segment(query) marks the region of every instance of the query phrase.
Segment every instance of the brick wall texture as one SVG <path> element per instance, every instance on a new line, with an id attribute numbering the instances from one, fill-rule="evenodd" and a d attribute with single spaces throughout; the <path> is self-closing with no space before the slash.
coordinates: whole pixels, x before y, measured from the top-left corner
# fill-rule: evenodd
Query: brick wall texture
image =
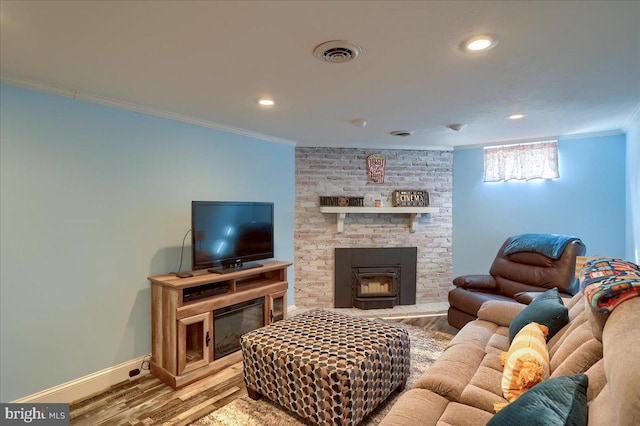
<path id="1" fill-rule="evenodd" d="M 453 151 L 391 150 L 373 150 L 349 148 L 319 148 L 297 147 L 296 152 L 295 256 L 295 306 L 305 308 L 334 306 L 334 248 L 385 247 L 417 247 L 417 303 L 444 302 L 451 287 L 452 263 L 452 219 Z M 410 233 L 410 220 L 408 214 L 349 214 L 346 218 L 343 234 L 336 234 L 336 214 L 324 214 L 319 212 L 319 196 L 364 196 L 365 206 L 373 206 L 376 199 L 382 200 L 385 206 L 391 206 L 391 193 L 397 189 L 425 189 L 429 191 L 430 206 L 439 208 L 441 212 L 422 216 L 415 233 Z M 369 155 L 378 153 L 386 156 L 385 180 L 383 184 L 368 183 L 366 159 Z"/>

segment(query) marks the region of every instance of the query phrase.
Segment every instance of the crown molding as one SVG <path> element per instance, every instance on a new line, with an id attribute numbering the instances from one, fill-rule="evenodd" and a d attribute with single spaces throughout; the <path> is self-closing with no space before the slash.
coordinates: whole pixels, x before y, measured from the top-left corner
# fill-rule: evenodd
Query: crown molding
<path id="1" fill-rule="evenodd" d="M 158 109 L 89 93 L 41 82 L 33 81 L 10 76 L 0 76 L 0 83 L 46 93 L 101 105 L 135 112 L 167 119 L 206 128 L 222 131 L 265 141 L 293 146 L 295 146 L 297 142 L 261 133 L 225 125 L 218 123 Z"/>
<path id="2" fill-rule="evenodd" d="M 635 107 L 629 116 L 625 121 L 622 127 L 622 130 L 626 133 L 628 132 L 631 126 L 635 123 L 640 120 L 640 101 Z"/>
<path id="3" fill-rule="evenodd" d="M 311 145 L 301 144 L 297 145 L 298 148 L 316 148 L 339 149 L 348 149 L 371 150 L 382 150 L 397 151 L 404 150 L 427 151 L 453 151 L 455 147 L 440 145 L 432 145 L 428 146 L 422 145 L 406 145 L 398 146 L 390 144 L 373 144 L 365 146 L 354 144 L 350 142 L 345 142 L 341 144 L 315 144 Z"/>
<path id="4" fill-rule="evenodd" d="M 624 134 L 624 131 L 617 129 L 603 131 L 586 133 L 563 135 L 549 136 L 507 141 L 502 141 L 480 144 L 456 146 L 454 150 L 456 151 L 481 148 L 488 147 L 505 146 L 518 144 L 531 143 L 555 140 L 560 141 L 565 140 L 611 136 Z"/>

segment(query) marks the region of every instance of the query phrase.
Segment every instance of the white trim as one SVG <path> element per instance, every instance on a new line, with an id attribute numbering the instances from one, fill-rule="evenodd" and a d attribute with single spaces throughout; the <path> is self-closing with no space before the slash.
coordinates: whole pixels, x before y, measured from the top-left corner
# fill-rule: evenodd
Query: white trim
<path id="1" fill-rule="evenodd" d="M 555 143 L 558 141 L 555 139 L 551 140 L 542 140 L 531 142 L 518 143 L 503 145 L 498 145 L 484 146 L 484 149 L 494 149 L 501 148 L 510 147 L 518 145 L 531 145 L 547 143 Z"/>
<path id="2" fill-rule="evenodd" d="M 620 135 L 625 133 L 620 129 L 610 129 L 612 130 L 578 134 L 573 134 L 561 136 L 557 137 L 558 141 L 565 140 L 581 139 L 588 138 L 592 138 L 610 136 Z"/>
<path id="3" fill-rule="evenodd" d="M 626 134 L 630 128 L 636 121 L 640 119 L 640 101 L 635 107 L 631 114 L 629 116 L 625 121 L 622 127 L 622 129 Z"/>
<path id="4" fill-rule="evenodd" d="M 299 146 L 303 148 L 321 148 L 344 149 L 342 148 L 373 150 L 407 150 L 430 151 L 452 151 L 456 148 L 452 146 L 438 145 L 427 146 L 421 145 L 408 145 L 396 146 L 391 143 L 385 144 L 373 144 L 365 146 L 360 145 L 347 141 L 340 144 L 325 144 L 321 143 L 309 145 L 304 144 Z"/>
<path id="5" fill-rule="evenodd" d="M 293 146 L 298 144 L 294 141 L 285 139 L 261 133 L 225 125 L 218 123 L 128 102 L 104 97 L 47 83 L 39 82 L 6 75 L 0 77 L 0 83 L 24 88 L 102 105 L 136 112 L 211 129 L 223 131 L 266 141 Z M 529 139 L 454 146 L 430 146 L 410 145 L 399 147 L 390 147 L 386 145 L 366 147 L 370 149 L 420 150 L 425 151 L 449 151 L 480 148 L 488 146 L 516 144 L 534 142 L 544 139 L 570 139 L 616 135 L 627 132 L 629 127 L 640 117 L 640 103 L 638 103 L 621 128 L 597 132 L 559 136 L 551 136 Z M 340 146 L 340 148 L 363 148 L 349 143 Z M 325 145 L 317 145 L 321 147 L 336 148 L 335 146 Z"/>
<path id="6" fill-rule="evenodd" d="M 116 384 L 129 380 L 129 371 L 141 367 L 143 360 L 148 359 L 148 354 L 141 357 L 119 364 L 71 381 L 13 401 L 13 403 L 70 403 L 82 399 L 100 392 Z M 135 379 L 149 373 L 149 370 L 141 370 L 141 372 Z"/>
<path id="7" fill-rule="evenodd" d="M 455 151 L 488 147 L 504 146 L 552 140 L 556 140 L 559 142 L 563 140 L 590 138 L 619 135 L 625 133 L 619 129 L 612 129 L 604 131 L 556 136 L 546 136 L 538 138 L 534 138 L 518 140 L 493 142 L 469 145 L 459 145 L 454 148 Z"/>
<path id="8" fill-rule="evenodd" d="M 218 123 L 153 108 L 120 100 L 108 98 L 102 96 L 40 82 L 32 81 L 14 77 L 2 76 L 0 82 L 4 84 L 21 87 L 26 89 L 38 91 L 88 102 L 163 118 L 198 126 L 240 135 L 275 143 L 296 146 L 296 142 L 261 133 L 225 125 Z"/>
<path id="9" fill-rule="evenodd" d="M 12 401 L 12 403 L 70 403 L 90 396 L 103 391 L 109 387 L 127 380 L 135 380 L 149 373 L 149 370 L 141 370 L 141 373 L 133 378 L 129 378 L 129 371 L 137 368 L 140 369 L 145 359 L 149 360 L 151 355 L 145 355 L 123 363 L 53 387 Z M 287 311 L 296 311 L 296 305 L 287 305 Z"/>

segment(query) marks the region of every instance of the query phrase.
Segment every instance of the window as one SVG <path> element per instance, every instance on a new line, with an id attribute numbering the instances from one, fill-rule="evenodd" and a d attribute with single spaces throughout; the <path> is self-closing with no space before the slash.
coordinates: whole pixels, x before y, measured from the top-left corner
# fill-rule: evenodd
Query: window
<path id="1" fill-rule="evenodd" d="M 484 152 L 484 182 L 492 182 L 515 180 L 546 179 L 554 179 L 559 177 L 558 165 L 557 140 L 495 147 L 485 147 Z"/>

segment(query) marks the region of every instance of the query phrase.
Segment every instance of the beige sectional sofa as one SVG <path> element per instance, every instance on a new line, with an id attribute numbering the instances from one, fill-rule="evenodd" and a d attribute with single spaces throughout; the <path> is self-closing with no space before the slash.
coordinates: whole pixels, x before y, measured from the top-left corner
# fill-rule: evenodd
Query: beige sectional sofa
<path id="1" fill-rule="evenodd" d="M 509 323 L 527 305 L 500 301 L 488 301 L 483 304 L 478 313 L 478 319 L 466 324 L 450 343 L 444 353 L 421 377 L 415 387 L 403 394 L 380 424 L 382 426 L 445 425 L 460 426 L 485 425 L 494 416 L 493 403 L 506 402 L 502 395 L 501 384 L 503 367 L 500 363 L 500 354 L 509 349 Z M 622 303 L 612 312 L 603 326 L 592 313 L 581 292 L 564 302 L 569 310 L 569 323 L 547 342 L 550 359 L 550 378 L 586 372 L 589 379 L 587 396 L 588 404 L 588 426 L 623 426 L 640 425 L 640 296 Z"/>

